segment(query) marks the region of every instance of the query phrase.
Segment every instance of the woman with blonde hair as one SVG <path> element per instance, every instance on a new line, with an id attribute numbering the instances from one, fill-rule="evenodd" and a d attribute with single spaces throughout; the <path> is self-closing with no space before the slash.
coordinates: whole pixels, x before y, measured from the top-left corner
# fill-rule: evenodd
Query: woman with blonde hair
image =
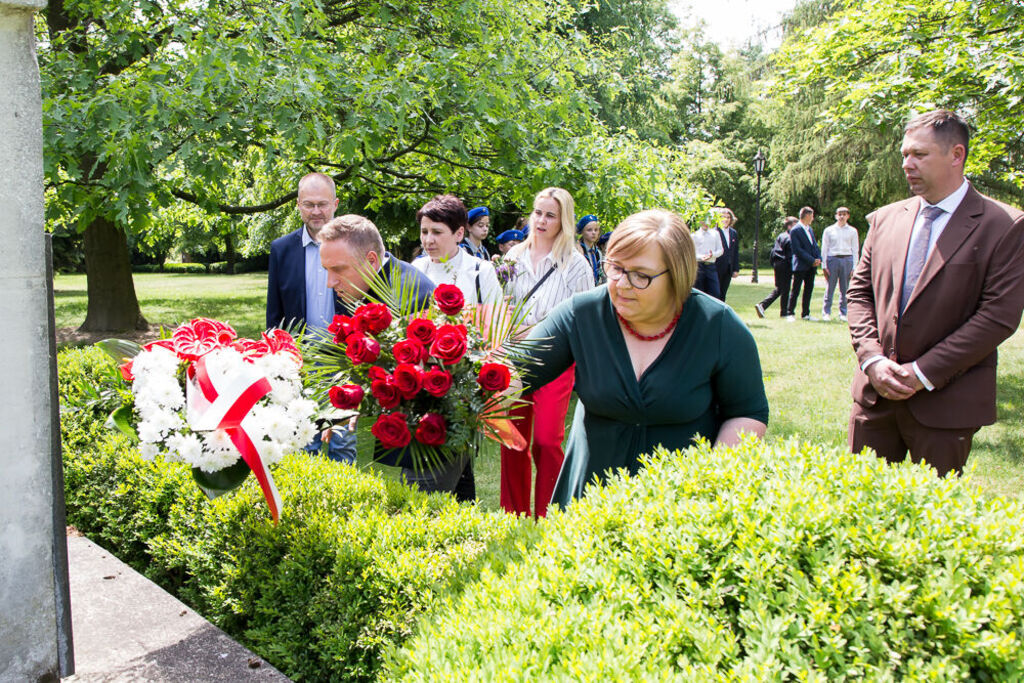
<path id="1" fill-rule="evenodd" d="M 530 345 L 527 351 L 537 362 L 528 369 L 524 388 L 543 385 L 575 364 L 576 391 L 579 398 L 563 465 L 551 502 L 563 505 L 582 495 L 586 483 L 604 479 L 610 470 L 623 468 L 635 474 L 640 466 L 639 455 L 652 452 L 659 444 L 669 449 L 685 449 L 701 436 L 719 445 L 735 445 L 744 433 L 763 436 L 769 415 L 756 344 L 749 330 L 729 306 L 694 288 L 698 263 L 693 241 L 681 216 L 656 209 L 635 214 L 622 221 L 611 234 L 604 263 L 608 285 L 578 295 L 559 305 L 530 333 L 530 339 L 545 340 L 544 345 Z"/>
<path id="2" fill-rule="evenodd" d="M 577 293 L 594 287 L 592 269 L 576 247 L 574 202 L 570 192 L 551 186 L 536 195 L 529 221 L 530 231 L 525 241 L 510 250 L 504 260 L 514 264 L 515 277 L 505 286 L 511 305 L 521 305 L 526 312 L 524 322 L 531 326 L 543 320 L 553 308 Z M 537 471 L 534 495 L 536 516 L 544 516 L 564 457 L 561 445 L 564 435 L 564 422 L 573 386 L 573 369 L 571 363 L 548 377 L 546 381 L 535 384 L 531 393 L 523 395 L 529 403 L 513 412 L 518 418 L 515 423 L 531 447 L 522 451 L 506 447 L 501 448 L 501 505 L 507 511 L 517 514 L 530 514 L 532 459 Z"/>

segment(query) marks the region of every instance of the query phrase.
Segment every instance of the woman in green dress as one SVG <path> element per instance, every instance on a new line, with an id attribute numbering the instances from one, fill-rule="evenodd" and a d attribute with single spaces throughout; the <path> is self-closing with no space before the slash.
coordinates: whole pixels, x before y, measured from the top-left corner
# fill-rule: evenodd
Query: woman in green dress
<path id="1" fill-rule="evenodd" d="M 581 496 L 586 483 L 605 477 L 609 469 L 624 468 L 634 474 L 639 468 L 639 457 L 660 445 L 670 449 L 690 447 L 696 437 L 704 437 L 719 445 L 735 445 L 743 432 L 761 437 L 765 431 L 769 413 L 755 340 L 743 322 L 727 305 L 693 288 L 696 272 L 695 249 L 685 222 L 675 213 L 657 210 L 641 212 L 625 219 L 611 234 L 604 263 L 608 284 L 577 295 L 557 306 L 529 335 L 545 343 L 530 346 L 529 352 L 538 362 L 530 368 L 525 388 L 544 385 L 575 363 L 578 402 L 564 462 L 551 502 L 564 505 Z"/>

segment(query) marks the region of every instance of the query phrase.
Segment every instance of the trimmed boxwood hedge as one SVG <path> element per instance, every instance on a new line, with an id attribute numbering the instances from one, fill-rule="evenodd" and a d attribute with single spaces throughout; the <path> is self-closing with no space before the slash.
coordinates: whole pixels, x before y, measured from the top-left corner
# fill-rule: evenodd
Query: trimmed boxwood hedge
<path id="1" fill-rule="evenodd" d="M 657 452 L 639 477 L 618 476 L 590 489 L 586 498 L 537 525 L 414 492 L 398 483 L 314 457 L 292 456 L 274 470 L 286 507 L 279 527 L 271 524 L 255 484 L 211 503 L 204 501 L 183 466 L 143 462 L 121 437 L 101 428 L 103 409 L 82 383 L 109 371 L 110 364 L 95 350 L 70 350 L 60 357 L 68 514 L 70 522 L 171 591 L 294 679 L 309 680 L 896 680 L 1015 680 L 1024 678 L 1024 510 L 1019 502 L 981 496 L 969 480 L 940 480 L 928 469 L 908 464 L 892 468 L 870 455 L 856 456 L 803 444 L 745 444 L 737 449 L 713 451 L 705 443 L 682 453 Z"/>
<path id="2" fill-rule="evenodd" d="M 683 453 L 657 452 L 642 476 L 612 480 L 563 512 L 549 515 L 542 538 L 519 564 L 502 574 L 488 572 L 472 587 L 422 624 L 418 633 L 389 665 L 389 676 L 406 680 L 896 680 L 1021 680 L 1024 676 L 1024 514 L 1019 503 L 979 496 L 970 482 L 937 479 L 932 471 L 910 464 L 892 468 L 870 455 L 857 456 L 794 444 L 771 447 L 750 443 L 731 451 L 711 451 L 706 444 Z"/>
<path id="3" fill-rule="evenodd" d="M 315 456 L 293 455 L 274 468 L 275 480 L 286 504 L 279 525 L 273 525 L 253 477 L 238 491 L 209 503 L 201 494 L 184 465 L 142 461 L 123 436 L 102 428 L 102 408 L 66 410 L 62 420 L 68 522 L 171 592 L 295 680 L 370 680 L 379 670 L 382 652 L 409 637 L 418 616 L 431 609 L 443 595 L 458 591 L 485 567 L 494 572 L 516 557 L 536 533 L 535 526 L 505 515 L 484 513 L 443 496 L 426 496 L 392 480 Z M 59 371 L 67 409 L 89 395 L 75 380 L 102 375 L 110 364 L 96 349 L 62 352 Z"/>

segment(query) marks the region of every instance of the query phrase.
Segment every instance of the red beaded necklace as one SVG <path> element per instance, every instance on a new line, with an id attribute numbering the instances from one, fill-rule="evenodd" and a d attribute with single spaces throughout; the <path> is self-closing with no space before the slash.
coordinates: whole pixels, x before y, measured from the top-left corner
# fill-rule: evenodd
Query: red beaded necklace
<path id="1" fill-rule="evenodd" d="M 659 333 L 654 335 L 644 335 L 637 332 L 627 320 L 619 314 L 617 310 L 615 312 L 619 320 L 628 332 L 633 336 L 644 341 L 651 341 L 659 339 L 667 335 L 673 330 L 681 316 L 682 309 L 680 309 L 666 329 Z"/>

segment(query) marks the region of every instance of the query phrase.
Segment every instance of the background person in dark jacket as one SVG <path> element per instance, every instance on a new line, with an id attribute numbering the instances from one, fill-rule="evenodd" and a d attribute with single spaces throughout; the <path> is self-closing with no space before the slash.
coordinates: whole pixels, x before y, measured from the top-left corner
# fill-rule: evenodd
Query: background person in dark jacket
<path id="1" fill-rule="evenodd" d="M 776 299 L 780 299 L 780 316 L 784 318 L 792 314 L 788 307 L 790 287 L 792 276 L 791 260 L 792 256 L 789 229 L 799 221 L 796 217 L 790 216 L 784 219 L 783 231 L 777 236 L 770 255 L 770 262 L 774 269 L 775 287 L 771 293 L 755 306 L 755 310 L 759 318 L 764 318 L 764 312 Z"/>
<path id="2" fill-rule="evenodd" d="M 716 260 L 715 264 L 718 275 L 719 283 L 720 299 L 724 302 L 732 278 L 737 277 L 739 270 L 739 251 L 738 232 L 732 227 L 737 219 L 730 209 L 724 207 L 717 210 L 719 218 L 718 231 L 723 247 L 723 254 Z"/>
<path id="3" fill-rule="evenodd" d="M 801 313 L 802 320 L 815 320 L 810 315 L 810 305 L 817 268 L 821 263 L 821 253 L 812 226 L 815 214 L 811 207 L 805 206 L 799 212 L 800 221 L 790 230 L 790 241 L 792 252 L 793 282 L 789 300 L 789 317 L 794 317 L 797 299 L 801 296 L 801 286 L 803 290 Z"/>

